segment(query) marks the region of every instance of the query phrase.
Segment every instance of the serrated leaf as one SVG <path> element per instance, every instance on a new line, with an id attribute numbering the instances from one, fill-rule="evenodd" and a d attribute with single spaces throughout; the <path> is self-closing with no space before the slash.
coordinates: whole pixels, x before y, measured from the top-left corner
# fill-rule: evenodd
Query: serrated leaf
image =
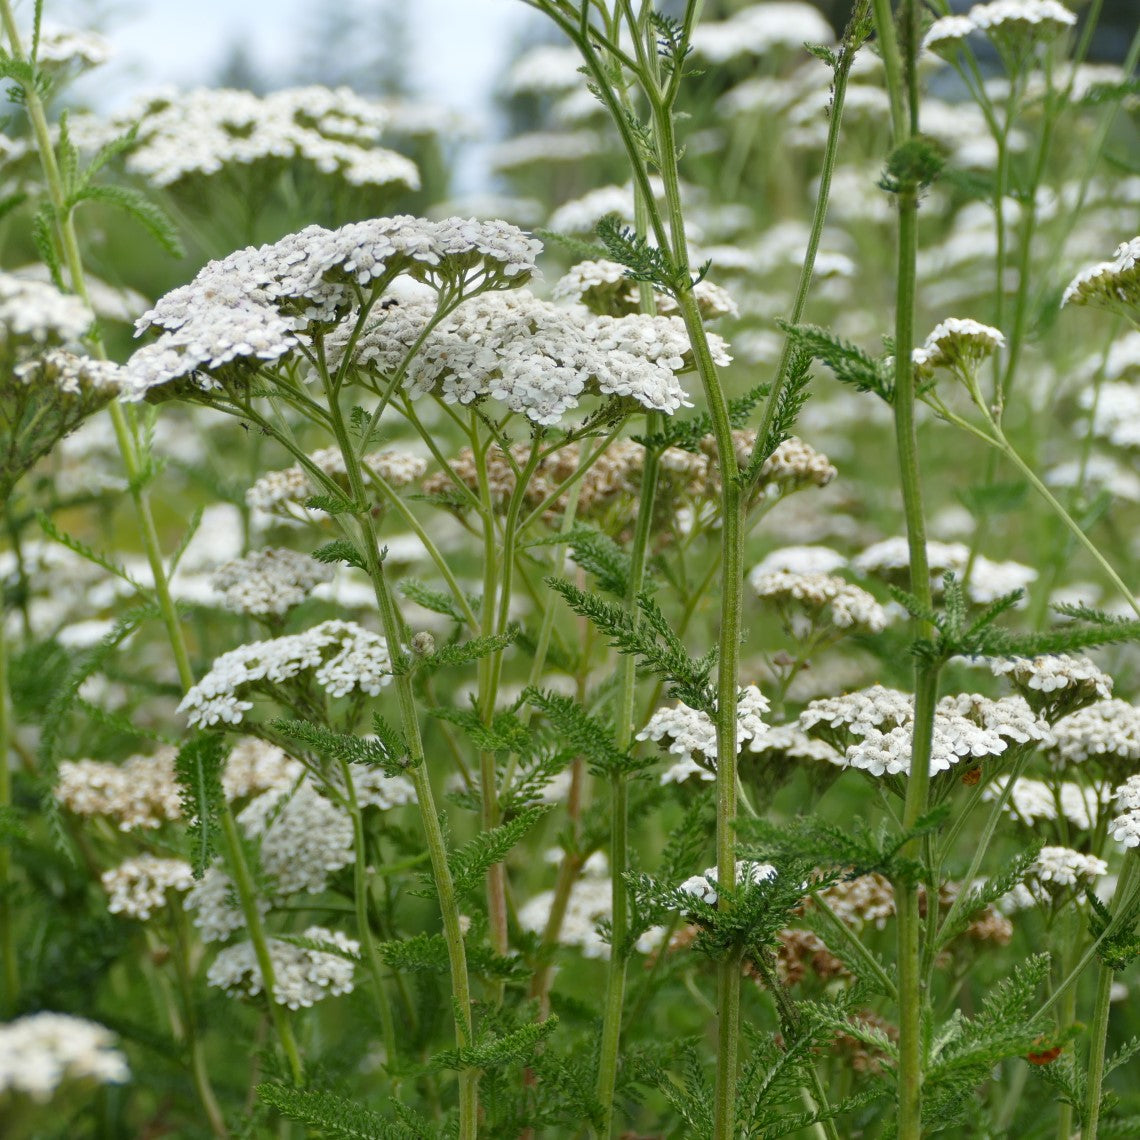
<path id="1" fill-rule="evenodd" d="M 312 552 L 313 559 L 324 564 L 330 564 L 339 562 L 362 570 L 366 569 L 364 559 L 354 544 L 345 539 L 335 539 L 321 546 Z"/>
<path id="2" fill-rule="evenodd" d="M 517 816 L 498 826 L 479 833 L 465 845 L 449 853 L 449 862 L 457 893 L 463 893 L 479 886 L 486 871 L 491 867 L 503 861 L 508 854 L 535 825 L 548 814 L 553 805 L 531 805 L 519 812 Z"/>
<path id="3" fill-rule="evenodd" d="M 322 1090 L 291 1088 L 281 1084 L 264 1082 L 255 1087 L 259 1100 L 286 1118 L 318 1130 L 321 1136 L 333 1140 L 423 1140 L 423 1135 L 401 1124 L 388 1122 L 356 1101 L 347 1099 Z"/>
<path id="4" fill-rule="evenodd" d="M 84 202 L 94 202 L 113 207 L 125 213 L 141 225 L 171 257 L 181 257 L 184 252 L 177 229 L 164 210 L 136 189 L 120 185 L 102 184 L 88 184 L 78 188 L 69 200 L 68 205 L 73 208 Z"/>
<path id="5" fill-rule="evenodd" d="M 190 859 L 195 879 L 201 879 L 217 853 L 217 837 L 221 830 L 220 815 L 225 803 L 222 775 L 229 748 L 221 733 L 198 733 L 185 743 L 176 756 L 174 768 L 190 839 Z"/>

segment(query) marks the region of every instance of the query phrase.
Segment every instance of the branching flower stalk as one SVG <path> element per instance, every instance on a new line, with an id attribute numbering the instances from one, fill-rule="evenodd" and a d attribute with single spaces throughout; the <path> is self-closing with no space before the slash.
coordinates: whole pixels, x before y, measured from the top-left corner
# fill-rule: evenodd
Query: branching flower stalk
<path id="1" fill-rule="evenodd" d="M 351 496 L 356 507 L 350 514 L 355 519 L 359 533 L 347 537 L 358 539 L 379 608 L 383 630 L 389 648 L 400 715 L 400 725 L 408 749 L 407 772 L 414 787 L 431 859 L 433 876 L 439 900 L 450 969 L 456 1035 L 459 1048 L 469 1047 L 474 1040 L 470 985 L 456 890 L 448 861 L 447 849 L 429 778 L 411 678 L 404 626 L 385 573 L 359 459 L 354 449 L 327 369 L 322 371 L 334 435 L 344 460 Z M 459 1073 L 459 1140 L 474 1140 L 478 1127 L 478 1071 L 467 1067 Z M 361 938 L 369 937 L 367 930 L 361 930 Z"/>
<path id="2" fill-rule="evenodd" d="M 121 404 L 113 401 L 109 407 L 117 444 L 127 474 L 128 486 L 147 559 L 152 573 L 155 598 L 167 634 L 182 690 L 188 691 L 195 682 L 177 608 L 170 593 L 168 576 L 145 485 L 144 464 L 137 446 L 135 430 Z M 61 175 L 52 141 L 44 105 L 33 82 L 22 84 L 25 108 L 31 124 L 52 209 L 54 222 L 72 288 L 88 308 L 92 308 L 72 209 L 66 205 Z M 243 911 L 247 918 L 250 937 L 261 968 L 265 999 L 294 1080 L 300 1082 L 302 1072 L 299 1055 L 288 1018 L 275 1002 L 273 968 L 236 825 L 228 805 L 222 805 L 223 833 Z M 28 61 L 9 0 L 0 0 L 0 18 L 14 58 Z M 91 335 L 92 354 L 98 359 L 108 359 L 97 332 Z M 209 1117 L 213 1093 L 206 1082 L 204 1107 Z"/>
<path id="3" fill-rule="evenodd" d="M 789 325 L 798 325 L 802 319 L 812 285 L 815 263 L 827 217 L 831 184 L 836 162 L 849 77 L 857 53 L 869 33 L 869 0 L 861 0 L 855 5 L 836 54 L 827 135 L 819 178 L 819 183 L 809 235 L 794 299 L 787 320 Z M 793 339 L 786 334 L 757 435 L 758 444 L 763 444 L 771 429 L 782 392 L 785 386 L 794 349 Z"/>
<path id="4" fill-rule="evenodd" d="M 915 379 L 911 356 L 914 333 L 916 277 L 918 181 L 905 177 L 899 180 L 897 197 L 898 223 L 894 396 L 893 409 L 910 563 L 910 591 L 928 611 L 932 603 L 915 424 Z M 898 1130 L 901 1140 L 916 1140 L 921 1134 L 923 1059 L 922 1025 L 925 996 L 921 966 L 921 924 L 917 881 L 896 883 L 899 1015 Z M 900 51 L 889 0 L 874 0 L 874 17 L 887 80 L 895 155 L 902 154 L 917 132 L 918 106 L 908 103 L 906 85 L 917 55 L 913 0 L 903 0 L 901 25 L 908 33 Z M 903 832 L 913 829 L 927 810 L 934 717 L 938 694 L 938 665 L 915 662 L 915 707 L 910 766 L 902 819 Z M 918 839 L 906 842 L 901 854 L 912 859 L 919 856 L 922 846 Z M 929 636 L 929 623 L 915 618 L 914 636 Z"/>
<path id="5" fill-rule="evenodd" d="M 1086 1098 L 1084 1108 L 1081 1140 L 1096 1140 L 1103 1096 L 1107 1035 L 1114 970 L 1111 964 L 1102 956 L 1098 967 L 1096 995 L 1089 1030 L 1089 1053 Z M 1137 887 L 1140 882 L 1140 851 L 1136 848 L 1128 848 L 1114 893 L 1112 910 L 1114 920 L 1134 907 Z"/>

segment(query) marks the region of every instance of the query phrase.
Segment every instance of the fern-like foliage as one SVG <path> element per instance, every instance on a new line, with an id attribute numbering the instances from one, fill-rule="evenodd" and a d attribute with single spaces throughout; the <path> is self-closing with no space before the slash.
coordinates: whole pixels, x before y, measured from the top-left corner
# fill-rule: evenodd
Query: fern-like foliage
<path id="1" fill-rule="evenodd" d="M 921 877 L 921 864 L 899 854 L 910 841 L 934 834 L 945 821 L 949 813 L 949 805 L 943 804 L 922 816 L 911 829 L 895 830 L 885 821 L 873 828 L 860 818 L 840 825 L 832 824 L 814 817 L 801 817 L 776 825 L 761 819 L 740 819 L 738 832 L 750 841 L 742 850 L 748 857 L 761 861 L 776 862 L 781 859 L 802 859 L 822 868 L 843 869 L 848 877 L 877 873 L 895 880 L 915 881 Z"/>
<path id="2" fill-rule="evenodd" d="M 795 424 L 809 397 L 810 369 L 813 358 L 806 350 L 796 349 L 791 356 L 786 380 L 778 395 L 772 421 L 764 439 L 757 442 L 747 467 L 740 477 L 742 484 L 747 487 L 759 480 L 762 467 L 780 445 L 791 437 Z"/>
<path id="3" fill-rule="evenodd" d="M 691 286 L 686 277 L 681 274 L 667 251 L 650 243 L 631 228 L 623 225 L 617 215 L 607 215 L 598 222 L 596 231 L 609 259 L 622 265 L 626 276 L 632 280 L 648 282 L 660 291 L 674 296 Z"/>
<path id="4" fill-rule="evenodd" d="M 853 344 L 820 327 L 806 324 L 792 325 L 778 322 L 800 351 L 806 353 L 830 369 L 838 381 L 852 386 L 859 391 L 874 393 L 888 403 L 894 402 L 893 379 L 887 361 L 873 358 Z"/>
<path id="5" fill-rule="evenodd" d="M 565 579 L 550 577 L 544 580 L 577 613 L 587 618 L 608 640 L 609 645 L 624 654 L 637 655 L 650 671 L 664 679 L 672 693 L 691 707 L 708 712 L 715 710 L 715 691 L 710 681 L 716 658 L 715 649 L 700 658 L 692 657 L 667 622 L 659 606 L 643 591 L 637 599 L 639 613 L 635 615 L 621 605 L 580 589 Z"/>
<path id="6" fill-rule="evenodd" d="M 364 558 L 354 544 L 345 539 L 338 539 L 322 545 L 312 552 L 313 559 L 324 564 L 342 563 L 362 570 L 366 569 Z"/>
<path id="7" fill-rule="evenodd" d="M 195 878 L 201 878 L 217 854 L 217 838 L 221 830 L 220 813 L 225 802 L 222 780 L 222 773 L 229 750 L 225 737 L 218 733 L 198 733 L 189 739 L 177 753 L 174 767 L 190 841 L 190 860 Z"/>
<path id="8" fill-rule="evenodd" d="M 1005 896 L 1024 880 L 1036 860 L 1044 841 L 1039 839 L 1026 849 L 1016 853 L 1004 866 L 999 874 L 970 890 L 955 914 L 953 922 L 945 924 L 939 932 L 938 941 L 939 948 L 943 947 L 964 931 L 977 913 Z"/>
<path id="9" fill-rule="evenodd" d="M 645 766 L 646 762 L 636 759 L 628 751 L 619 748 L 614 739 L 611 726 L 592 716 L 572 697 L 528 687 L 523 698 L 545 715 L 560 738 L 568 748 L 584 757 L 592 773 L 599 776 L 608 776 L 636 771 Z"/>
<path id="10" fill-rule="evenodd" d="M 968 1020 L 958 1011 L 934 1033 L 930 1048 L 930 1059 L 923 1085 L 923 1123 L 931 1127 L 946 1128 L 962 1120 L 977 1086 L 988 1079 L 996 1064 L 1011 1057 L 1023 1057 L 1050 1044 L 1051 1021 L 1029 1012 L 1038 991 L 1048 976 L 1050 961 L 1048 954 L 1033 955 L 1014 969 L 1010 976 L 993 988 L 983 1001 L 982 1009 L 977 1017 Z"/>
<path id="11" fill-rule="evenodd" d="M 457 1071 L 474 1068 L 486 1070 L 528 1060 L 534 1053 L 540 1043 L 547 1039 L 558 1026 L 557 1015 L 552 1015 L 544 1021 L 529 1023 L 509 1032 L 501 1034 L 481 1033 L 475 1042 L 468 1046 L 443 1051 L 431 1059 L 430 1066 L 433 1070 L 446 1069 Z"/>
<path id="12" fill-rule="evenodd" d="M 477 637 L 464 642 L 458 642 L 446 645 L 418 659 L 415 665 L 417 672 L 433 673 L 445 667 L 464 665 L 495 653 L 500 652 L 514 644 L 520 633 L 518 626 L 512 626 L 506 633 Z"/>
<path id="13" fill-rule="evenodd" d="M 404 578 L 399 581 L 397 587 L 402 595 L 426 609 L 450 618 L 458 624 L 462 625 L 466 619 L 463 613 L 456 604 L 455 599 L 447 593 L 431 589 L 425 583 L 413 578 Z M 473 609 L 478 609 L 480 598 L 468 598 Z"/>
<path id="14" fill-rule="evenodd" d="M 1098 899 L 1093 891 L 1086 889 L 1086 897 L 1089 902 L 1088 922 L 1089 930 L 1094 939 L 1100 939 L 1097 952 L 1102 962 L 1110 969 L 1117 972 L 1124 970 L 1140 956 L 1140 899 L 1136 899 L 1128 909 L 1114 916 L 1106 905 Z"/>
<path id="15" fill-rule="evenodd" d="M 298 719 L 278 719 L 270 722 L 269 727 L 283 736 L 302 745 L 317 754 L 348 763 L 380 768 L 388 777 L 406 772 L 410 764 L 408 749 L 402 735 L 391 730 L 388 739 L 368 739 L 334 731 L 312 722 Z"/>
<path id="16" fill-rule="evenodd" d="M 530 805 L 499 826 L 480 832 L 465 845 L 449 853 L 449 864 L 457 893 L 461 894 L 479 887 L 487 870 L 504 859 L 530 830 L 551 811 L 551 805 Z"/>
<path id="17" fill-rule="evenodd" d="M 631 562 L 630 555 L 625 551 L 608 535 L 588 527 L 579 527 L 568 537 L 568 544 L 573 553 L 575 564 L 593 576 L 600 590 L 623 599 L 627 595 Z"/>
<path id="18" fill-rule="evenodd" d="M 477 709 L 459 709 L 447 706 L 429 709 L 429 715 L 452 724 L 461 729 L 478 751 L 485 752 L 520 753 L 529 751 L 533 742 L 531 732 L 512 711 L 506 710 L 495 713 L 490 723 L 486 723 Z"/>
<path id="19" fill-rule="evenodd" d="M 999 598 L 974 618 L 962 584 L 952 572 L 945 575 L 941 609 L 927 606 L 909 592 L 892 587 L 891 594 L 912 615 L 935 626 L 934 637 L 915 640 L 910 651 L 925 664 L 941 664 L 955 656 L 1032 657 L 1044 654 L 1074 653 L 1089 648 L 1140 640 L 1140 620 L 1116 617 L 1082 606 L 1062 606 L 1056 608 L 1071 620 L 1063 626 L 1041 631 L 1017 632 L 995 624 L 997 619 L 1016 605 L 1023 595 L 1023 591 L 1015 590 Z"/>
<path id="20" fill-rule="evenodd" d="M 649 449 L 663 449 L 674 446 L 691 453 L 701 452 L 702 441 L 713 432 L 712 418 L 706 412 L 689 418 L 669 417 L 663 431 L 645 436 L 633 436 L 634 440 Z M 739 397 L 731 399 L 728 406 L 729 419 L 732 428 L 739 430 L 745 428 L 753 411 L 768 395 L 771 389 L 769 384 L 763 383 L 755 386 Z"/>
<path id="21" fill-rule="evenodd" d="M 329 1140 L 419 1140 L 440 1135 L 434 1128 L 423 1132 L 385 1119 L 356 1101 L 321 1090 L 292 1088 L 282 1084 L 263 1081 L 256 1089 L 259 1100 L 285 1118 L 305 1125 Z"/>

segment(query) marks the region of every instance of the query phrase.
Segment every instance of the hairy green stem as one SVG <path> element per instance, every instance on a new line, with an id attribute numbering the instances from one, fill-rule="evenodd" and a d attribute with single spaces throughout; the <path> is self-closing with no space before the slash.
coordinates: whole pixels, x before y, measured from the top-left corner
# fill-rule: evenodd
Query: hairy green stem
<path id="1" fill-rule="evenodd" d="M 192 938 L 185 909 L 177 900 L 171 902 L 168 908 L 172 916 L 176 943 L 173 956 L 184 1012 L 183 1034 L 190 1056 L 192 1080 L 213 1135 L 223 1139 L 228 1136 L 228 1131 L 210 1081 L 203 1044 L 199 1031 L 190 961 Z"/>
<path id="2" fill-rule="evenodd" d="M 0 842 L 0 975 L 3 987 L 0 991 L 0 1016 L 11 1017 L 16 1007 L 20 987 L 18 963 L 14 935 L 14 910 L 11 897 L 11 851 L 8 842 Z M 11 756 L 12 724 L 6 620 L 8 610 L 0 608 L 0 816 L 12 810 L 12 779 Z"/>
<path id="3" fill-rule="evenodd" d="M 356 512 L 365 563 L 373 586 L 388 647 L 400 715 L 400 724 L 408 750 L 408 774 L 416 792 L 418 809 L 428 845 L 449 960 L 457 1044 L 462 1049 L 474 1043 L 470 985 L 457 896 L 440 818 L 429 778 L 410 672 L 410 663 L 403 642 L 401 618 L 385 574 L 371 511 Z M 346 466 L 346 473 L 355 503 L 366 502 L 361 468 L 326 372 L 324 377 L 334 432 Z M 459 1140 L 475 1140 L 478 1127 L 478 1071 L 467 1067 L 459 1072 Z"/>
<path id="4" fill-rule="evenodd" d="M 895 339 L 895 395 L 893 405 L 900 477 L 910 560 L 910 591 L 929 610 L 931 598 L 915 421 L 915 383 L 911 355 L 914 338 L 918 186 L 903 185 L 897 195 L 898 227 Z M 896 883 L 899 997 L 898 1134 L 901 1140 L 916 1140 L 921 1134 L 923 1064 L 922 1025 L 926 996 L 921 967 L 921 922 L 917 881 Z M 889 0 L 874 0 L 875 23 L 885 70 L 892 116 L 893 144 L 898 149 L 915 135 L 918 111 L 914 87 L 907 87 L 913 77 L 916 51 L 913 0 L 903 0 L 904 51 L 900 52 Z M 938 684 L 938 666 L 917 662 L 915 672 L 915 717 L 902 823 L 904 831 L 912 830 L 928 808 L 930 759 Z M 900 851 L 904 858 L 919 859 L 923 846 L 921 840 L 911 838 Z M 926 622 L 914 620 L 914 635 L 921 638 L 929 633 Z"/>
<path id="5" fill-rule="evenodd" d="M 230 807 L 228 803 L 222 805 L 221 816 L 222 829 L 229 866 L 262 980 L 262 988 L 269 1014 L 277 1037 L 287 1061 L 294 1084 L 301 1085 L 303 1080 L 303 1067 L 288 1014 L 276 998 L 276 986 L 275 973 L 256 897 L 256 890 L 246 858 L 242 838 Z"/>
<path id="6" fill-rule="evenodd" d="M 1098 968 L 1096 996 L 1089 1030 L 1090 1048 L 1087 1075 L 1087 1087 L 1081 1140 L 1096 1140 L 1101 1106 L 1112 986 L 1114 972 L 1111 966 L 1102 959 Z M 1114 919 L 1128 909 L 1140 871 L 1140 850 L 1131 847 L 1126 852 L 1115 891 L 1112 910 Z"/>
<path id="7" fill-rule="evenodd" d="M 398 1055 L 398 1049 L 391 1003 L 368 914 L 368 862 L 362 810 L 357 797 L 350 764 L 342 757 L 340 765 L 347 798 L 347 804 L 353 825 L 355 857 L 353 866 L 354 884 L 354 907 L 357 927 L 365 954 L 365 959 L 374 984 L 385 1050 L 385 1063 L 393 1067 Z"/>

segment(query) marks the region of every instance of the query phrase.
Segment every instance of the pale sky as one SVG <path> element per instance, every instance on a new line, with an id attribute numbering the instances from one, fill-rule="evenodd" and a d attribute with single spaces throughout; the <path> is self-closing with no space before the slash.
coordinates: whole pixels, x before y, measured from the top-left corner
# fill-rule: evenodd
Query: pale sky
<path id="1" fill-rule="evenodd" d="M 237 40 L 243 42 L 256 68 L 273 86 L 274 73 L 295 64 L 303 53 L 303 39 L 312 0 L 45 0 L 45 21 L 78 26 L 85 11 L 102 8 L 111 14 L 109 33 L 116 50 L 115 59 L 86 80 L 79 93 L 88 100 L 113 108 L 137 91 L 163 84 L 190 87 L 211 83 Z M 485 137 L 493 129 L 487 114 L 489 96 L 505 66 L 512 43 L 521 26 L 541 21 L 522 0 L 403 0 L 410 24 L 411 60 L 407 73 L 416 93 L 462 112 Z M 20 7 L 30 20 L 31 0 L 24 0 Z M 353 8 L 353 0 L 339 0 L 346 10 Z M 468 170 L 462 181 L 471 184 L 473 171 Z"/>

